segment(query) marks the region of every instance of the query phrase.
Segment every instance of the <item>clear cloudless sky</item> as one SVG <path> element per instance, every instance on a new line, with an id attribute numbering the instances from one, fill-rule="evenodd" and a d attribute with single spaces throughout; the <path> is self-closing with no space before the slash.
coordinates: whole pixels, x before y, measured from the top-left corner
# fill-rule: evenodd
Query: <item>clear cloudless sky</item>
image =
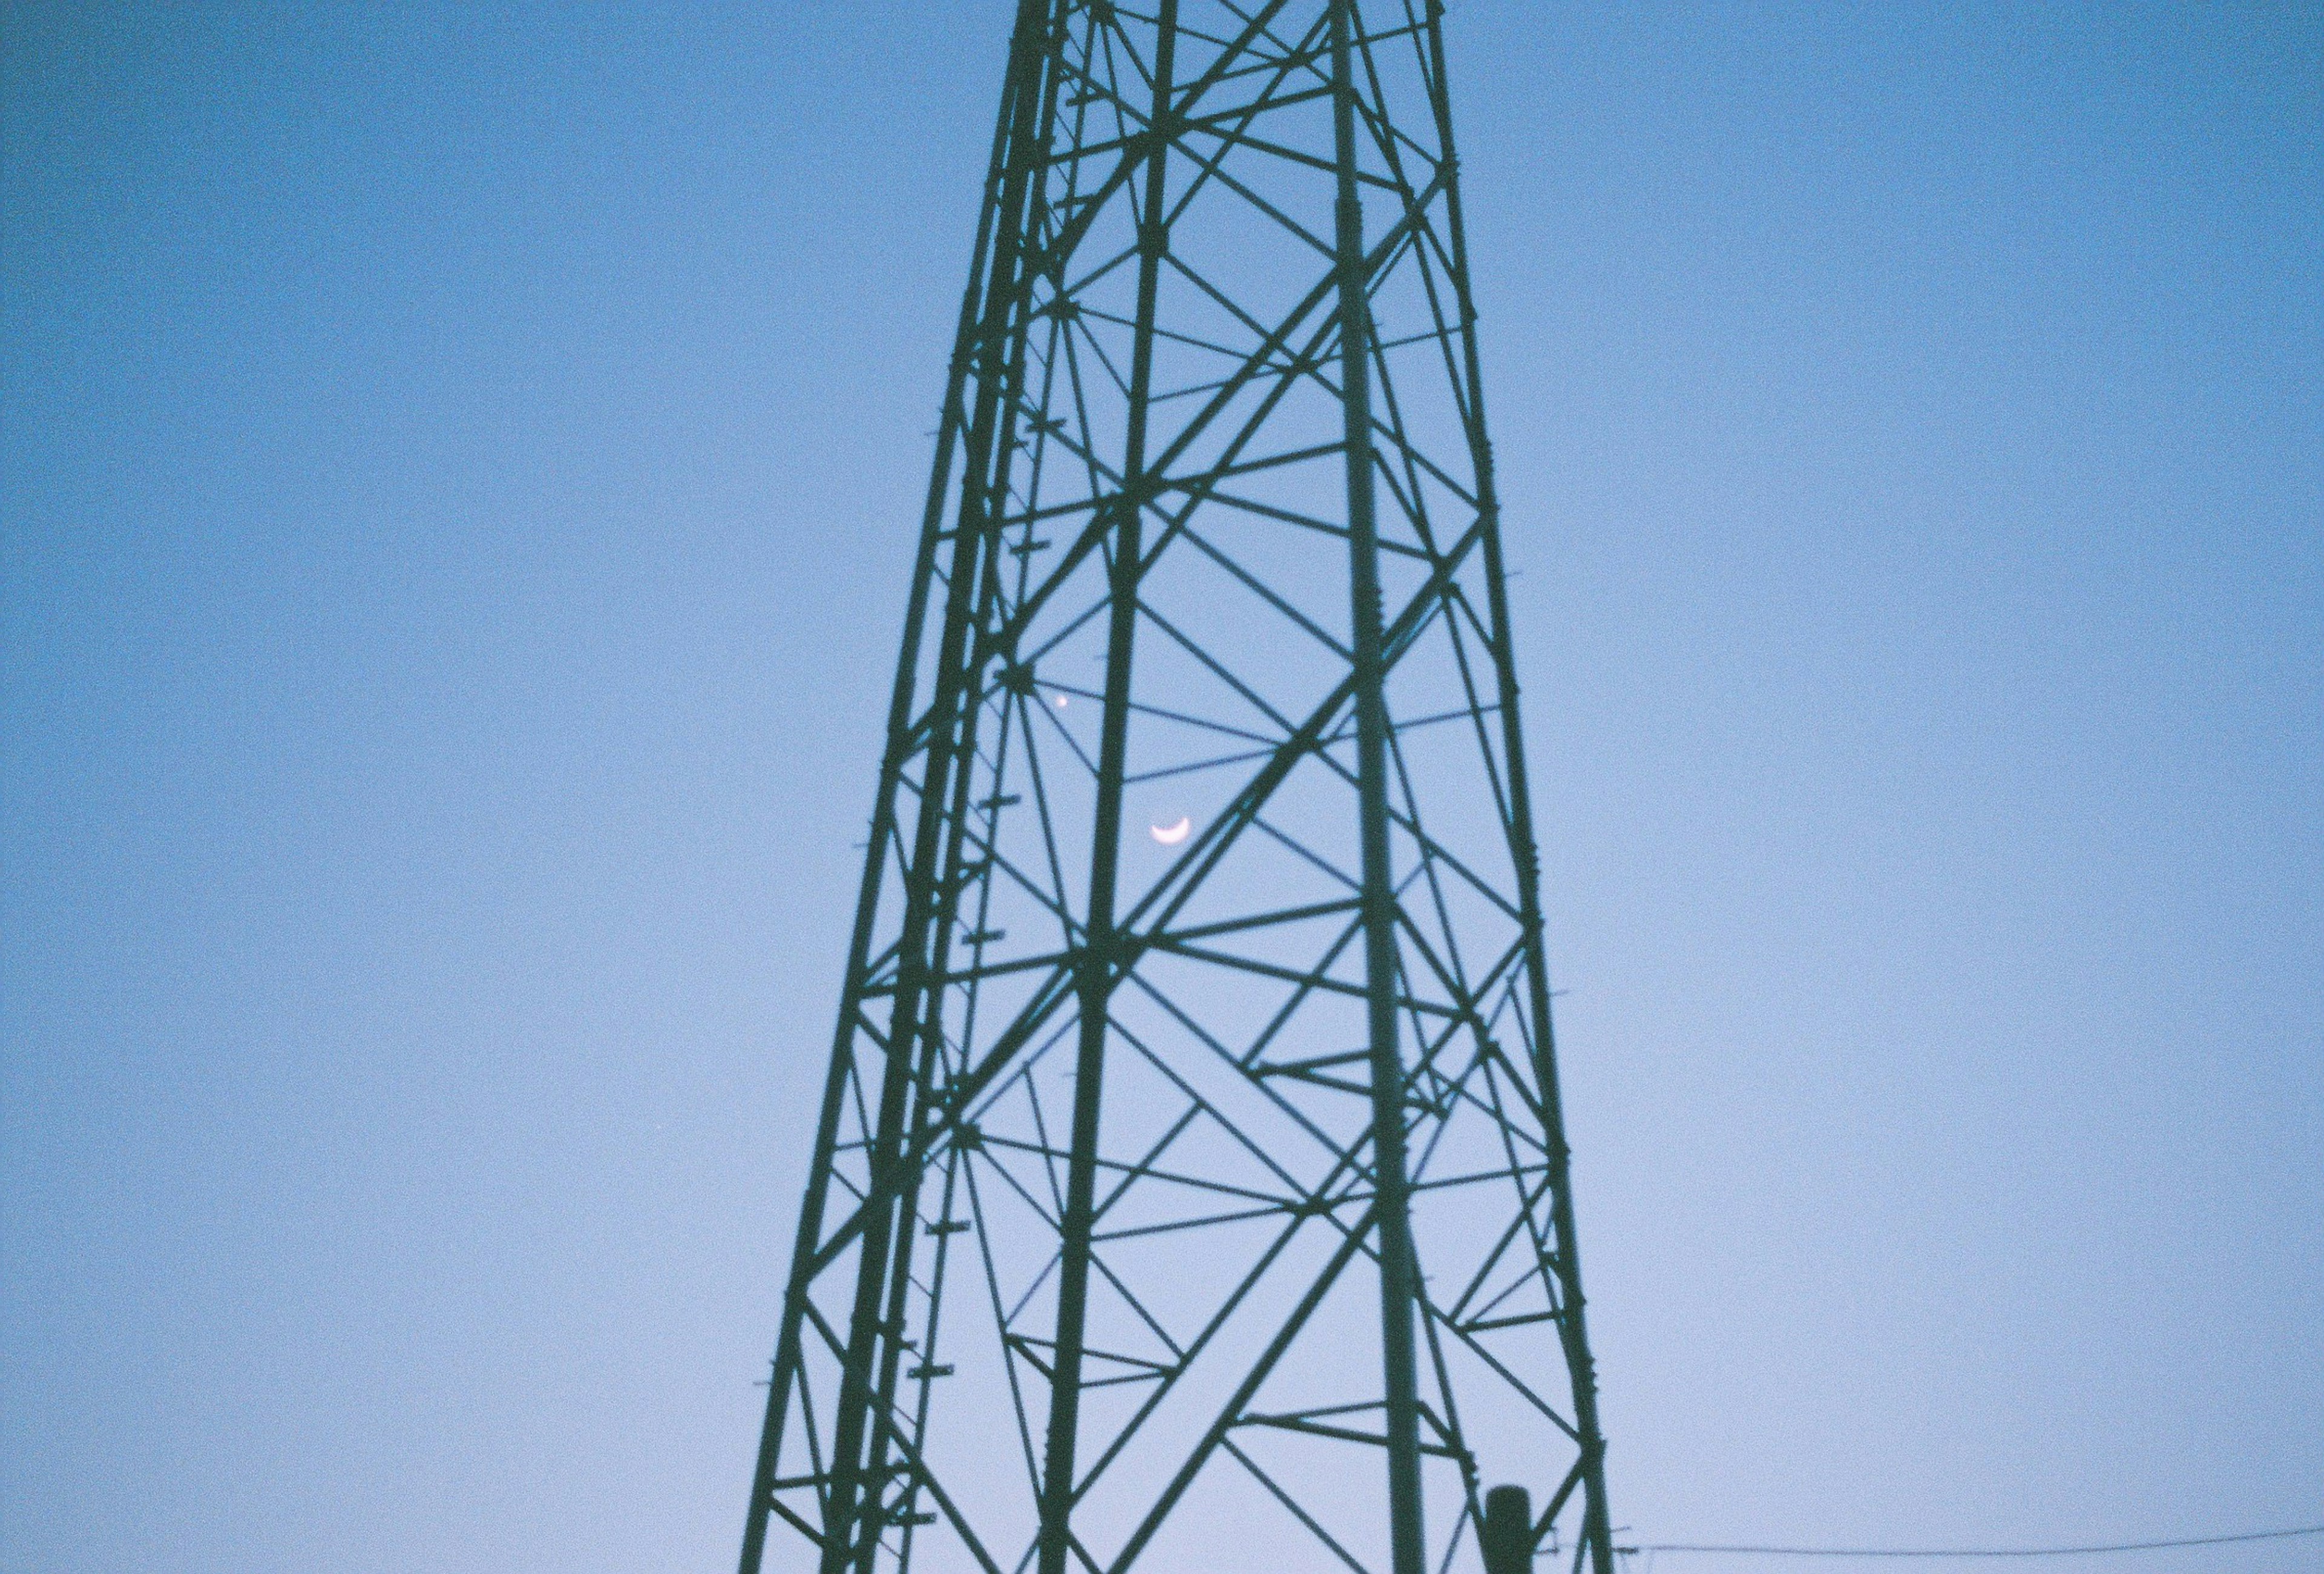
<path id="1" fill-rule="evenodd" d="M 912 544 L 1011 6 L 7 4 L 0 13 L 0 511 L 5 582 L 0 1014 L 0 1571 L 17 1574 L 720 1569 L 733 1559 Z M 1620 1521 L 1638 1540 L 1938 1544 L 2135 1539 L 2324 1523 L 2324 11 L 2314 5 L 1461 5 L 1449 29 L 1541 816 L 1582 1236 Z M 2151 1574 L 2318 1568 L 2314 1542 L 2144 1556 Z M 1659 1574 L 1776 1565 L 1663 1554 Z"/>

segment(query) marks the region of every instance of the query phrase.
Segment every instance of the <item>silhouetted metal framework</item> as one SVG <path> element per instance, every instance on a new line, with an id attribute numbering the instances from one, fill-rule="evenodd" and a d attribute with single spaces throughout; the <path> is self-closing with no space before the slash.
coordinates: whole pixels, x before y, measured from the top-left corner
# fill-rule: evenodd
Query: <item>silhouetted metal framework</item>
<path id="1" fill-rule="evenodd" d="M 1521 1569 L 1539 1548 L 1609 1574 L 1612 1556 L 1553 1051 L 1536 868 L 1437 5 L 1022 0 L 940 427 L 835 1039 L 782 1317 L 741 1568 L 1024 1571 Z"/>

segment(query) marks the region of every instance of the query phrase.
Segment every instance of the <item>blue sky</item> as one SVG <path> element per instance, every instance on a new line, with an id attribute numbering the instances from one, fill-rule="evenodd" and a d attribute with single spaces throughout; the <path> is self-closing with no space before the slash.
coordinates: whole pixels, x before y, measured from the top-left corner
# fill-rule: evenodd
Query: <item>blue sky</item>
<path id="1" fill-rule="evenodd" d="M 8 7 L 0 26 L 0 527 L 5 527 L 5 760 L 0 760 L 0 1570 L 716 1569 L 733 1556 L 813 1084 L 820 1069 L 946 341 L 966 261 L 1009 7 Z M 1581 1218 L 1619 1519 L 1641 1540 L 1904 1543 L 2114 1540 L 2324 1521 L 2324 20 L 2305 5 L 1550 6 L 1462 0 L 1449 36 L 1531 730 Z M 2314 1545 L 2156 1555 L 2154 1569 L 2293 1569 Z"/>

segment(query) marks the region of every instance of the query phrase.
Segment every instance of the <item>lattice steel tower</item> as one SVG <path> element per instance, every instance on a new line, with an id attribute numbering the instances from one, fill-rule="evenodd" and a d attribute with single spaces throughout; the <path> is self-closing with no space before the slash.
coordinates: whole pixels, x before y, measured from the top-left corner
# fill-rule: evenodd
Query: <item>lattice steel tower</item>
<path id="1" fill-rule="evenodd" d="M 835 1033 L 781 1320 L 741 1569 L 1007 1574 L 1519 1570 L 1550 1550 L 1609 1574 L 1613 1561 L 1552 1042 L 1532 825 L 1436 0 L 1021 0 L 930 481 Z"/>

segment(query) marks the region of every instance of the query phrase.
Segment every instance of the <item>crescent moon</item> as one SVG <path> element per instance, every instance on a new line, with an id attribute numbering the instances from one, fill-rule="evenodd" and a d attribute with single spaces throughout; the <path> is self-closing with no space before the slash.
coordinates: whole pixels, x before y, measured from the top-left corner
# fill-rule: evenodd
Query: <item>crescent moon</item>
<path id="1" fill-rule="evenodd" d="M 1184 842 L 1191 832 L 1191 821 L 1189 817 L 1183 816 L 1176 824 L 1168 827 L 1149 826 L 1149 833 L 1157 843 L 1166 846 L 1176 846 Z"/>

